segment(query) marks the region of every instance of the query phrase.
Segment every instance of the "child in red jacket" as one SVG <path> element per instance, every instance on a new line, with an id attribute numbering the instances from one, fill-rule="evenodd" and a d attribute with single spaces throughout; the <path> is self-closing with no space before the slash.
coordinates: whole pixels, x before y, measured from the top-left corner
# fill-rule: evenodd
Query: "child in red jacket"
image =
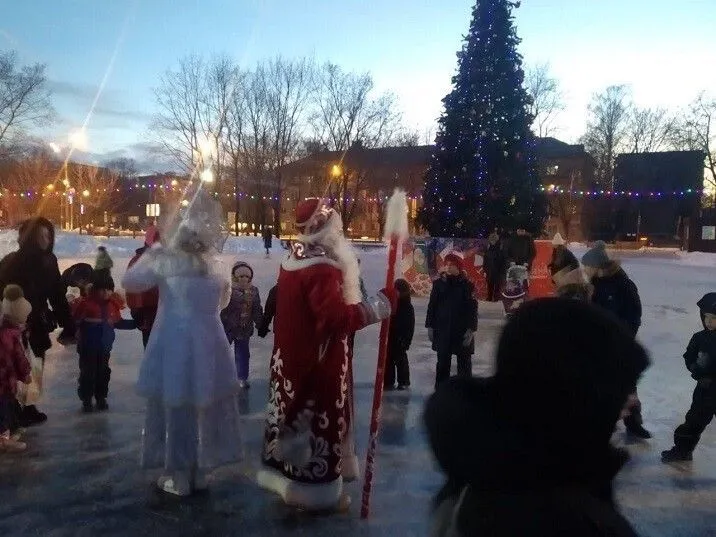
<path id="1" fill-rule="evenodd" d="M 22 333 L 28 316 L 32 308 L 30 304 L 24 297 L 22 289 L 18 285 L 10 284 L 4 289 L 2 304 L 2 319 L 0 323 L 0 451 L 11 452 L 24 451 L 26 444 L 11 436 L 10 431 L 13 420 L 18 381 L 28 384 L 30 380 L 31 367 L 27 359 L 22 341 Z"/>
<path id="2" fill-rule="evenodd" d="M 73 315 L 78 325 L 78 338 L 77 349 L 79 356 L 79 369 L 78 394 L 83 404 L 83 412 L 93 412 L 92 397 L 96 400 L 97 410 L 108 410 L 107 397 L 111 372 L 109 361 L 115 335 L 114 329 L 133 329 L 136 325 L 131 321 L 122 320 L 121 311 L 124 307 L 124 301 L 120 295 L 114 292 L 114 283 L 111 277 L 99 271 L 95 271 L 92 277 L 92 281 L 86 295 L 77 299 L 72 305 Z"/>

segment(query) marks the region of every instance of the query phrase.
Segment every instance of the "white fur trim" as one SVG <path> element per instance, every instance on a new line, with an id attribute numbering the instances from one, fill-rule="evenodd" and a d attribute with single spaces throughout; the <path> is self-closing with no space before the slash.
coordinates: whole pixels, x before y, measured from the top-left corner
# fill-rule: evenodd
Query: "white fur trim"
<path id="1" fill-rule="evenodd" d="M 287 505 L 316 510 L 329 509 L 338 505 L 343 491 L 343 480 L 341 476 L 329 483 L 304 483 L 291 480 L 279 472 L 271 468 L 263 467 L 257 474 L 257 483 L 261 487 L 279 495 Z"/>
<path id="2" fill-rule="evenodd" d="M 326 256 L 320 256 L 302 260 L 297 259 L 292 255 L 282 263 L 282 267 L 287 270 L 295 270 L 322 263 L 328 263 L 340 269 L 343 275 L 343 295 L 346 303 L 350 305 L 359 304 L 363 298 L 360 289 L 360 269 L 356 252 L 351 243 L 343 234 L 341 216 L 333 210 L 325 226 L 315 233 L 310 235 L 299 235 L 296 241 L 309 245 L 320 245 L 326 252 Z"/>
<path id="3" fill-rule="evenodd" d="M 357 456 L 353 454 L 342 458 L 342 477 L 345 482 L 350 482 L 355 481 L 359 477 L 360 471 L 360 466 L 359 461 Z"/>
<path id="4" fill-rule="evenodd" d="M 387 242 L 397 235 L 398 240 L 406 240 L 409 234 L 408 227 L 408 207 L 406 194 L 404 190 L 396 188 L 393 194 L 388 201 L 386 212 L 386 219 L 384 227 L 384 238 Z"/>
<path id="5" fill-rule="evenodd" d="M 320 256 L 303 259 L 299 259 L 292 255 L 282 261 L 281 265 L 284 270 L 290 271 L 294 271 L 321 264 L 328 264 L 340 270 L 341 266 L 338 262 L 325 256 Z"/>

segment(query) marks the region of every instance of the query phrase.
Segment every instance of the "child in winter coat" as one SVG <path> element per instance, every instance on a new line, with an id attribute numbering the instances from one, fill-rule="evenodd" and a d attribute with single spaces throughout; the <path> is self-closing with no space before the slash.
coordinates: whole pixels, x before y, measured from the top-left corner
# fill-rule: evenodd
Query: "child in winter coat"
<path id="1" fill-rule="evenodd" d="M 406 280 L 399 279 L 395 281 L 395 288 L 398 293 L 398 303 L 396 312 L 391 319 L 388 340 L 388 350 L 384 384 L 385 389 L 390 390 L 394 389 L 397 372 L 397 390 L 406 390 L 410 385 L 409 365 L 407 355 L 414 334 L 415 318 L 414 308 L 411 302 L 410 286 Z"/>
<path id="2" fill-rule="evenodd" d="M 108 410 L 107 397 L 111 371 L 109 364 L 110 355 L 115 337 L 114 329 L 132 329 L 135 324 L 131 321 L 124 321 L 121 316 L 121 311 L 124 307 L 124 301 L 120 295 L 114 292 L 114 281 L 102 271 L 95 271 L 89 288 L 84 296 L 78 298 L 71 305 L 74 317 L 78 325 L 78 338 L 77 349 L 79 356 L 79 366 L 78 395 L 82 403 L 83 412 L 93 412 L 92 398 L 95 397 L 97 410 L 103 411 Z"/>
<path id="3" fill-rule="evenodd" d="M 234 344 L 235 359 L 240 388 L 248 388 L 249 361 L 250 357 L 249 341 L 254 331 L 254 326 L 259 327 L 262 322 L 263 313 L 258 289 L 252 283 L 254 274 L 252 269 L 246 262 L 237 262 L 232 268 L 232 292 L 229 304 L 221 313 L 221 320 L 230 343 Z"/>
<path id="4" fill-rule="evenodd" d="M 94 270 L 100 272 L 108 277 L 111 275 L 111 270 L 113 267 L 113 261 L 109 254 L 104 246 L 99 246 L 98 249 L 97 257 L 96 257 Z"/>
<path id="5" fill-rule="evenodd" d="M 26 448 L 26 444 L 19 441 L 19 435 L 11 435 L 11 429 L 16 418 L 15 414 L 17 387 L 18 381 L 29 384 L 31 376 L 31 368 L 26 356 L 22 339 L 22 332 L 28 317 L 32 309 L 30 304 L 24 297 L 22 289 L 18 285 L 8 284 L 4 290 L 2 304 L 2 320 L 0 324 L 0 451 L 9 452 L 20 452 Z"/>
<path id="6" fill-rule="evenodd" d="M 687 368 L 697 382 L 693 395 L 692 404 L 686 415 L 685 422 L 674 431 L 674 446 L 670 449 L 662 452 L 662 461 L 666 463 L 674 462 L 691 461 L 693 452 L 703 432 L 716 414 L 716 293 L 707 293 L 697 304 L 700 310 L 701 319 L 704 329 L 693 335 L 687 347 L 684 357 Z"/>

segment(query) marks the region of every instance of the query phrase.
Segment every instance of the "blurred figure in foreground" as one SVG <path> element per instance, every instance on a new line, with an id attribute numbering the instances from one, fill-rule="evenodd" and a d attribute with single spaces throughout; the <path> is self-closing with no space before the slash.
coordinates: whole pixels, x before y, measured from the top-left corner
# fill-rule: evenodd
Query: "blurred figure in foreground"
<path id="1" fill-rule="evenodd" d="M 424 417 L 434 455 L 448 478 L 436 500 L 434 536 L 548 537 L 601 536 L 624 537 L 637 535 L 615 506 L 611 484 L 628 457 L 627 452 L 613 447 L 609 441 L 626 399 L 649 362 L 645 351 L 622 324 L 598 309 L 580 301 L 546 297 L 524 304 L 509 320 L 498 343 L 495 377 L 475 379 L 455 378 L 444 383 L 428 401 Z"/>

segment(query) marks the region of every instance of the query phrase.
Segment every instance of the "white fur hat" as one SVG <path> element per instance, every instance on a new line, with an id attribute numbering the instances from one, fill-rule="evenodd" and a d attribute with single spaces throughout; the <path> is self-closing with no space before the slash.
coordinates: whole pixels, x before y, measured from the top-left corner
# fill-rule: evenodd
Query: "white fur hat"
<path id="1" fill-rule="evenodd" d="M 563 238 L 559 232 L 554 235 L 554 236 L 552 240 L 552 245 L 555 246 L 565 245 L 567 243 L 566 242 Z"/>
<path id="2" fill-rule="evenodd" d="M 9 320 L 17 324 L 25 324 L 29 315 L 32 310 L 31 304 L 24 298 L 24 294 L 22 289 L 19 285 L 13 284 L 8 284 L 4 290 L 2 304 L 2 315 Z"/>

